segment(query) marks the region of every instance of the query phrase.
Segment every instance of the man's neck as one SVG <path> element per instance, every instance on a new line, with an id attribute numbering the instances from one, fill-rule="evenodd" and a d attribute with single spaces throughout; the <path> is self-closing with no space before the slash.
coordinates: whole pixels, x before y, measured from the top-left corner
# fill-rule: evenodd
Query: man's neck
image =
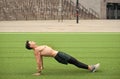
<path id="1" fill-rule="evenodd" d="M 34 49 L 38 47 L 38 45 L 36 45 L 32 48 Z"/>

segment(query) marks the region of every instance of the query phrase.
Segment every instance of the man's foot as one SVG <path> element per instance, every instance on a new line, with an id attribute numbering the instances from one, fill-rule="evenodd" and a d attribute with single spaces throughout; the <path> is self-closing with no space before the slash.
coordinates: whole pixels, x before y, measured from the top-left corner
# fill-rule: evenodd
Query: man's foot
<path id="1" fill-rule="evenodd" d="M 100 64 L 99 63 L 90 67 L 92 68 L 91 71 L 92 72 L 94 72 L 99 68 Z"/>

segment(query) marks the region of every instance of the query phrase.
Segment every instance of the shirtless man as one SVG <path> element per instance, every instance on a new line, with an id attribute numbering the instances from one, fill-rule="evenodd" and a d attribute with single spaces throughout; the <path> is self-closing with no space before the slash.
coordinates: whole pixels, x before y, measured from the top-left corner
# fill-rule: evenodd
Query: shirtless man
<path id="1" fill-rule="evenodd" d="M 76 67 L 86 69 L 92 72 L 95 72 L 98 68 L 100 64 L 99 63 L 95 65 L 90 65 L 92 66 L 83 63 L 79 61 L 73 57 L 67 54 L 60 51 L 55 50 L 50 47 L 46 45 L 43 45 L 39 46 L 33 41 L 26 41 L 26 45 L 25 43 L 26 48 L 30 50 L 33 49 L 37 64 L 37 69 L 38 69 L 37 73 L 33 74 L 33 75 L 37 76 L 41 75 L 41 71 L 42 71 L 44 67 L 43 66 L 43 59 L 44 55 L 46 57 L 52 57 L 56 59 L 59 63 L 66 64 L 67 66 L 68 63 L 71 64 L 75 65 Z"/>

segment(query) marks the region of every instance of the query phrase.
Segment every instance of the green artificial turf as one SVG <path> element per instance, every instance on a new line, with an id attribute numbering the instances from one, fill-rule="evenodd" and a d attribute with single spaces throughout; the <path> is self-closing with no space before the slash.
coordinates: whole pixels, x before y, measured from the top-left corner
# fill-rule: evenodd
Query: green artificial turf
<path id="1" fill-rule="evenodd" d="M 120 79 L 120 33 L 0 33 L 0 79 Z M 31 40 L 36 41 L 38 45 L 48 45 L 57 50 L 65 52 L 71 55 L 80 61 L 81 61 L 87 64 L 94 64 L 99 63 L 101 64 L 100 68 L 97 72 L 93 73 L 83 69 L 80 69 L 72 65 L 65 65 L 61 64 L 54 60 L 54 58 L 49 58 L 45 57 L 44 60 L 44 65 L 45 69 L 43 71 L 41 76 L 38 77 L 31 75 L 37 71 L 36 68 L 36 64 L 34 56 L 33 51 L 28 51 L 30 50 L 25 49 L 25 41 L 27 40 Z"/>

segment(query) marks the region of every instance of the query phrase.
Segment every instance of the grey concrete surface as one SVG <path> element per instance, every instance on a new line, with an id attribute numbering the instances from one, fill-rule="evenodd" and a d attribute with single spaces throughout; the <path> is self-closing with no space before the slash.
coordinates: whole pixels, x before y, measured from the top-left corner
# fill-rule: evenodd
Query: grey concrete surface
<path id="1" fill-rule="evenodd" d="M 75 20 L 68 20 L 61 22 L 56 21 L 58 20 L 48 20 L 46 21 L 0 21 L 0 32 L 120 32 L 120 20 L 81 20 L 80 19 L 79 24 L 78 23 L 77 25 Z"/>

